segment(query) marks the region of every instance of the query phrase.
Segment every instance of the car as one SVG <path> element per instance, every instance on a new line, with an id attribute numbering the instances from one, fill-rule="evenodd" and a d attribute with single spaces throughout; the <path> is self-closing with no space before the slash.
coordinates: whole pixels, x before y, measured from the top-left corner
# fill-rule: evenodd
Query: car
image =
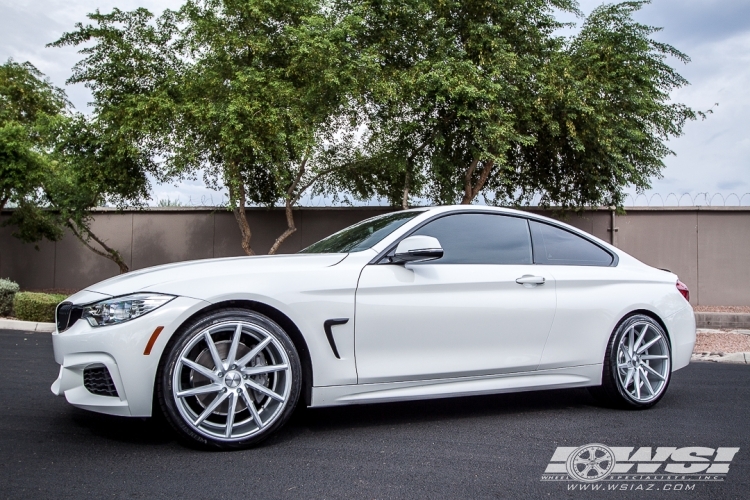
<path id="1" fill-rule="evenodd" d="M 281 428 L 298 404 L 319 407 L 550 389 L 588 387 L 605 403 L 628 409 L 646 409 L 664 397 L 673 372 L 689 364 L 695 340 L 695 322 L 687 288 L 673 273 L 648 266 L 619 249 L 569 225 L 531 213 L 503 208 L 479 206 L 444 206 L 396 211 L 366 220 L 338 232 L 294 254 L 211 259 L 169 264 L 130 272 L 85 288 L 57 307 L 53 346 L 60 373 L 50 389 L 76 407 L 113 415 L 146 417 L 162 413 L 184 441 L 208 448 L 235 449 L 253 446 Z"/>

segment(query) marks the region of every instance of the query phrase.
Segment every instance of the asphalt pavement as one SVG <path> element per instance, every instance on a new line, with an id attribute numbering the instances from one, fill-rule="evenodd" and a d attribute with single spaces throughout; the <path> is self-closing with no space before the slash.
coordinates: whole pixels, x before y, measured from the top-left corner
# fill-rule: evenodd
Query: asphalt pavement
<path id="1" fill-rule="evenodd" d="M 654 409 L 636 412 L 615 410 L 599 407 L 585 390 L 565 390 L 320 409 L 300 409 L 282 430 L 256 449 L 236 452 L 201 452 L 181 445 L 164 425 L 152 419 L 132 419 L 100 415 L 76 409 L 48 389 L 57 374 L 49 334 L 0 331 L 0 498 L 228 498 L 344 498 L 348 499 L 409 498 L 461 499 L 488 498 L 750 498 L 750 366 L 695 363 L 675 373 L 666 396 Z M 740 447 L 723 482 L 652 483 L 623 483 L 627 488 L 614 491 L 569 489 L 578 483 L 540 480 L 557 446 L 577 447 L 589 443 L 637 447 Z"/>

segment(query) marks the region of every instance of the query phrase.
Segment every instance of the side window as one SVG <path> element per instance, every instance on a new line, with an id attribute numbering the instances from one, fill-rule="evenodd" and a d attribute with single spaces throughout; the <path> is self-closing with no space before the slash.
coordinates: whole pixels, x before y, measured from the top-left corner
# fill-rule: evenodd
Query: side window
<path id="1" fill-rule="evenodd" d="M 431 236 L 439 240 L 444 250 L 444 255 L 441 259 L 430 262 L 437 264 L 531 264 L 532 260 L 530 236 L 526 219 L 522 218 L 476 213 L 478 214 L 460 214 L 445 216 L 428 223 L 412 234 Z"/>
<path id="2" fill-rule="evenodd" d="M 613 260 L 612 255 L 597 245 L 573 233 L 554 226 L 530 220 L 529 224 L 531 228 L 535 264 L 591 266 L 609 266 Z"/>

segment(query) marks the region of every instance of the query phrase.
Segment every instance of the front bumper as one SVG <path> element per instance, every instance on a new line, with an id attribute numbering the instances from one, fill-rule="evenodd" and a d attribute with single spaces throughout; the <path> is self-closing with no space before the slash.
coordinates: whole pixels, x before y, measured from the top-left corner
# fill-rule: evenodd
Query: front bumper
<path id="1" fill-rule="evenodd" d="M 178 297 L 167 304 L 139 318 L 117 325 L 93 328 L 84 320 L 79 320 L 63 333 L 56 332 L 52 334 L 55 361 L 61 365 L 59 375 L 51 387 L 53 393 L 60 396 L 64 395 L 69 403 L 81 408 L 106 414 L 143 417 L 151 415 L 155 377 L 161 355 L 171 336 L 182 323 L 196 312 L 208 306 L 209 302 L 187 297 Z M 83 370 L 92 365 L 106 366 L 117 390 L 118 397 L 97 395 L 88 391 L 84 385 Z M 150 338 L 158 327 L 163 327 L 148 355 L 144 353 Z"/>

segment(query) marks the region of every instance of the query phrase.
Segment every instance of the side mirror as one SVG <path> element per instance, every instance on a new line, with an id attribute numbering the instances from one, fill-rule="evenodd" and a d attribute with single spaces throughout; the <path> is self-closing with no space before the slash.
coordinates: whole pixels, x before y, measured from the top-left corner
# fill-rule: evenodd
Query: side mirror
<path id="1" fill-rule="evenodd" d="M 404 264 L 408 262 L 420 262 L 438 259 L 442 257 L 444 252 L 438 239 L 430 236 L 417 235 L 406 238 L 399 243 L 391 260 L 392 263 L 400 264 Z"/>

